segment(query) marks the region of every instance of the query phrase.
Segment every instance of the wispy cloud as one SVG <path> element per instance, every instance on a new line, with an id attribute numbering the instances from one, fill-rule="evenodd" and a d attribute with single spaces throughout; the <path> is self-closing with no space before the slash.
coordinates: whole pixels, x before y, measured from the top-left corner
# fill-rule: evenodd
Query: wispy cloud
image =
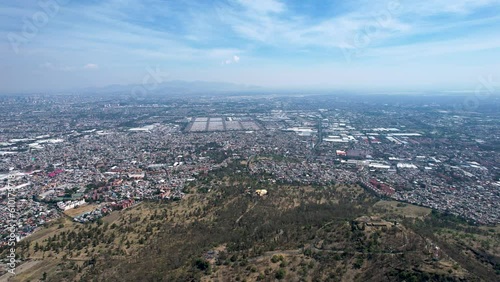
<path id="1" fill-rule="evenodd" d="M 361 35 L 369 34 L 371 40 L 383 43 L 405 35 L 410 35 L 415 33 L 424 34 L 429 30 L 436 31 L 435 19 L 429 19 L 437 14 L 456 15 L 461 16 L 470 14 L 479 9 L 500 3 L 498 0 L 483 0 L 477 1 L 467 0 L 445 1 L 388 1 L 374 2 L 360 1 L 359 9 L 346 12 L 331 18 L 324 19 L 318 22 L 311 19 L 310 15 L 291 15 L 287 13 L 286 7 L 281 4 L 279 9 L 271 10 L 276 13 L 258 12 L 252 8 L 242 9 L 233 5 L 219 5 L 218 12 L 222 21 L 229 25 L 235 32 L 245 39 L 257 41 L 262 44 L 277 45 L 290 48 L 307 46 L 326 47 L 345 47 Z M 270 10 L 263 8 L 264 12 Z M 389 43 L 394 46 L 394 41 Z M 283 12 L 287 16 L 282 16 Z"/>
<path id="2" fill-rule="evenodd" d="M 82 67 L 87 70 L 95 70 L 99 68 L 100 67 L 96 64 L 90 63 L 87 64 Z"/>
<path id="3" fill-rule="evenodd" d="M 97 64 L 89 63 L 82 66 L 83 67 L 67 66 L 55 64 L 49 62 L 45 62 L 42 64 L 40 64 L 40 68 L 46 70 L 54 71 L 67 72 L 71 72 L 81 70 L 96 70 L 100 68 Z"/>
<path id="4" fill-rule="evenodd" d="M 40 68 L 47 70 L 54 71 L 69 72 L 77 70 L 77 68 L 70 66 L 55 65 L 51 63 L 47 62 L 46 62 L 42 64 L 41 63 Z"/>
<path id="5" fill-rule="evenodd" d="M 452 1 L 446 0 L 434 0 L 432 1 L 400 1 L 402 6 L 406 6 L 405 10 L 407 13 L 416 14 L 423 16 L 428 16 L 441 14 L 445 13 L 452 14 L 459 14 L 464 15 L 471 14 L 479 8 L 496 5 L 500 4 L 498 0 L 456 0 Z"/>
<path id="6" fill-rule="evenodd" d="M 126 83 L 140 82 L 145 66 L 160 65 L 173 73 L 182 73 L 184 79 L 210 77 L 238 79 L 237 75 L 244 70 L 262 68 L 259 72 L 252 72 L 253 76 L 261 75 L 267 79 L 278 72 L 284 75 L 291 67 L 313 69 L 365 68 L 365 73 L 369 73 L 368 68 L 383 68 L 388 65 L 406 68 L 401 62 L 416 61 L 432 61 L 432 65 L 422 63 L 422 68 L 432 68 L 438 63 L 445 69 L 450 61 L 465 68 L 449 68 L 448 76 L 465 77 L 468 65 L 486 61 L 494 65 L 500 63 L 500 29 L 500 0 L 437 0 L 431 1 L 387 0 L 382 1 L 362 0 L 345 1 L 255 0 L 171 1 L 153 0 L 105 0 L 101 1 L 71 1 L 61 7 L 57 14 L 28 42 L 24 43 L 18 55 L 13 52 L 7 37 L 8 33 L 22 34 L 26 18 L 41 10 L 36 1 L 8 1 L 0 9 L 0 70 L 13 69 L 0 77 L 0 85 L 23 85 L 29 70 L 49 70 L 43 74 L 59 80 L 64 75 L 66 81 L 78 80 L 81 75 L 89 76 L 88 80 L 105 84 L 105 79 L 94 70 L 105 67 L 116 80 L 137 79 Z M 353 65 L 345 63 L 344 50 L 356 51 L 357 57 Z M 48 79 L 41 79 L 38 73 L 30 80 L 34 88 L 43 86 Z M 314 76 L 304 77 L 304 85 L 315 80 Z M 235 65 L 239 67 L 220 68 L 220 65 Z M 487 61 L 483 56 L 487 53 L 491 54 Z M 194 69 L 201 70 L 196 78 Z M 242 78 L 251 80 L 250 74 Z"/>
<path id="7" fill-rule="evenodd" d="M 285 10 L 285 6 L 281 1 L 273 0 L 236 0 L 236 2 L 244 7 L 250 12 L 255 13 L 255 12 L 264 14 L 271 13 L 280 13 L 284 11 Z"/>
<path id="8" fill-rule="evenodd" d="M 235 64 L 240 62 L 240 57 L 236 55 L 235 55 L 230 59 L 228 59 L 222 62 L 222 65 L 229 65 L 235 63 Z"/>

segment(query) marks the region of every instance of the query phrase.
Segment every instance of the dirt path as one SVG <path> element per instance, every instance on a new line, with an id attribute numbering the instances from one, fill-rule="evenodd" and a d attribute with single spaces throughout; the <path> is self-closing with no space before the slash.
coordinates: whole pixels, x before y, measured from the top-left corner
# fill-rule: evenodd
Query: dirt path
<path id="1" fill-rule="evenodd" d="M 250 207 L 237 219 L 235 223 L 238 224 L 239 222 L 244 216 L 245 215 L 254 208 L 255 208 L 255 207 L 258 203 L 257 201 L 255 204 Z"/>

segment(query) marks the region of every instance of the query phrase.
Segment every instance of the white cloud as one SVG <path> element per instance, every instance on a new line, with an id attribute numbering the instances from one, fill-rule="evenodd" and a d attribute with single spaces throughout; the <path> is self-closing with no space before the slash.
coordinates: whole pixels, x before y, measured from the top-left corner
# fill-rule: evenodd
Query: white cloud
<path id="1" fill-rule="evenodd" d="M 204 73 L 199 78 L 211 75 L 219 81 L 231 76 L 232 80 L 252 83 L 250 75 L 237 75 L 245 69 L 255 66 L 274 66 L 283 73 L 288 73 L 290 67 L 299 63 L 301 67 L 317 65 L 346 65 L 342 51 L 354 52 L 357 60 L 347 66 L 352 67 L 363 64 L 376 65 L 382 70 L 388 65 L 405 67 L 406 62 L 419 61 L 422 73 L 433 60 L 449 67 L 439 70 L 454 73 L 456 65 L 483 64 L 487 62 L 498 67 L 499 30 L 493 28 L 500 23 L 500 16 L 493 13 L 499 9 L 500 0 L 437 0 L 429 1 L 389 0 L 385 1 L 359 0 L 329 5 L 320 13 L 312 12 L 288 1 L 278 0 L 246 0 L 202 1 L 173 1 L 149 0 L 147 5 L 140 0 L 104 0 L 91 5 L 73 1 L 37 36 L 23 45 L 23 56 L 11 56 L 10 43 L 0 40 L 0 60 L 4 66 L 15 66 L 16 71 L 5 71 L 21 88 L 26 78 L 26 70 L 39 66 L 37 72 L 57 80 L 62 76 L 75 77 L 74 84 L 79 84 L 79 72 L 96 73 L 99 66 L 117 70 L 109 73 L 116 81 L 106 76 L 96 76 L 95 80 L 117 83 L 122 76 L 124 81 L 142 78 L 142 70 L 148 65 L 160 64 L 170 66 L 178 72 L 183 68 L 186 72 L 184 79 L 190 80 L 193 65 L 200 64 Z M 0 8 L 0 30 L 7 32 L 20 32 L 22 15 L 30 16 L 39 7 L 34 3 L 31 11 L 14 4 Z M 290 79 L 295 82 L 314 81 L 315 67 L 283 81 L 284 86 Z M 273 72 L 266 71 L 262 79 L 274 84 Z M 36 81 L 34 76 L 33 85 L 50 85 L 47 79 Z M 324 84 L 332 77 L 326 66 Z M 387 3 L 400 3 L 398 8 L 390 9 Z M 364 75 L 352 72 L 357 80 Z M 311 75 L 301 79 L 303 73 Z M 470 74 L 466 69 L 459 72 Z M 154 24 L 161 21 L 166 25 Z M 0 83 L 0 89 L 7 83 Z M 487 8 L 490 12 L 482 13 Z"/>
<path id="2" fill-rule="evenodd" d="M 371 48 L 365 52 L 363 52 L 363 55 L 379 58 L 388 58 L 386 57 L 413 59 L 416 57 L 425 57 L 432 56 L 449 55 L 455 53 L 463 53 L 497 49 L 500 49 L 500 39 L 489 34 L 485 35 L 470 37 L 463 37 L 452 40 L 435 41 L 429 42 L 408 44 L 406 45 L 399 45 L 392 47 Z"/>
<path id="3" fill-rule="evenodd" d="M 40 68 L 53 71 L 59 71 L 68 72 L 73 71 L 77 68 L 71 66 L 67 66 L 55 65 L 49 62 L 46 62 L 42 64 L 41 63 Z"/>
<path id="4" fill-rule="evenodd" d="M 313 46 L 320 47 L 341 47 L 364 33 L 369 33 L 372 41 L 386 38 L 396 33 L 410 30 L 412 26 L 399 19 L 395 11 L 389 11 L 387 5 L 378 5 L 371 10 L 365 11 L 352 11 L 335 17 L 318 20 L 300 16 L 292 16 L 282 17 L 282 14 L 263 12 L 254 9 L 249 3 L 243 11 L 231 5 L 218 5 L 217 10 L 220 20 L 231 28 L 235 33 L 248 40 L 256 41 L 267 45 L 297 47 Z M 278 1 L 280 8 L 272 9 L 273 5 L 269 5 L 264 11 L 280 12 L 288 16 L 287 7 Z"/>
<path id="5" fill-rule="evenodd" d="M 53 71 L 62 71 L 66 72 L 75 71 L 81 68 L 78 68 L 73 66 L 69 66 L 55 65 L 54 64 L 49 62 L 46 62 L 42 64 L 41 63 L 40 68 Z M 99 68 L 97 64 L 89 63 L 82 67 L 82 69 L 87 70 L 95 70 Z"/>
<path id="6" fill-rule="evenodd" d="M 97 64 L 89 63 L 85 65 L 84 66 L 83 68 L 87 70 L 94 70 L 99 68 L 99 66 Z"/>
<path id="7" fill-rule="evenodd" d="M 236 55 L 235 55 L 230 59 L 228 59 L 222 62 L 222 65 L 229 65 L 234 63 L 235 64 L 239 63 L 240 61 L 240 57 Z"/>
<path id="8" fill-rule="evenodd" d="M 53 69 L 53 67 L 52 63 L 46 62 L 40 65 L 40 67 L 44 69 Z"/>
<path id="9" fill-rule="evenodd" d="M 456 0 L 452 1 L 448 0 L 435 0 L 433 1 L 420 1 L 402 2 L 401 7 L 408 13 L 412 13 L 417 14 L 421 16 L 433 15 L 442 13 L 461 14 L 469 14 L 475 10 L 489 5 L 495 4 L 499 4 L 500 2 L 499 0 Z"/>
<path id="10" fill-rule="evenodd" d="M 243 6 L 247 9 L 253 11 L 251 12 L 268 13 L 280 13 L 284 11 L 285 9 L 285 5 L 279 1 L 275 0 L 237 0 L 238 3 Z"/>
<path id="11" fill-rule="evenodd" d="M 286 7 L 283 3 L 275 1 L 251 1 L 253 3 L 266 2 L 260 12 L 256 6 L 249 0 L 236 0 L 247 8 L 242 10 L 230 5 L 219 5 L 217 10 L 221 21 L 228 25 L 237 34 L 245 39 L 276 47 L 287 46 L 291 48 L 316 47 L 330 48 L 335 47 L 343 48 L 347 46 L 362 47 L 379 46 L 389 42 L 392 47 L 399 37 L 420 34 L 426 35 L 430 32 L 445 28 L 445 26 L 435 24 L 429 17 L 439 14 L 453 14 L 458 17 L 472 13 L 478 9 L 493 5 L 500 4 L 500 0 L 460 0 L 411 1 L 407 0 L 391 1 L 359 1 L 358 5 L 352 5 L 353 9 L 337 16 L 320 20 L 299 16 L 290 15 L 285 17 L 278 13 L 289 14 Z M 469 21 L 452 21 L 451 29 L 455 25 L 470 26 L 477 23 Z M 270 13 L 265 11 L 272 11 L 276 13 Z"/>

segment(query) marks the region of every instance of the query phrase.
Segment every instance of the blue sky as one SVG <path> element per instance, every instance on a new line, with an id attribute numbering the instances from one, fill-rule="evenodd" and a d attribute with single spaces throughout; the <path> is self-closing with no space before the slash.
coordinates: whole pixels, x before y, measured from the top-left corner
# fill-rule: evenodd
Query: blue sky
<path id="1" fill-rule="evenodd" d="M 15 1 L 1 0 L 0 11 L 0 92 L 32 92 L 97 87 L 115 84 L 141 84 L 150 69 L 161 70 L 164 80 L 189 80 L 218 81 L 281 88 L 320 88 L 369 90 L 378 89 L 406 91 L 428 89 L 459 91 L 476 89 L 480 77 L 490 77 L 500 82 L 500 0 L 371 1 L 365 0 L 342 1 L 266 0 L 182 0 L 176 1 L 140 0 L 61 0 Z"/>

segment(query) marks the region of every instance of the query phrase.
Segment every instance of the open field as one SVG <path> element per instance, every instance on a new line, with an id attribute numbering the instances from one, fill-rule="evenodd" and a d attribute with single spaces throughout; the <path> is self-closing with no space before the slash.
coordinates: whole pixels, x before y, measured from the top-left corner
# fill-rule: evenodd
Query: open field
<path id="1" fill-rule="evenodd" d="M 411 218 L 423 218 L 427 216 L 431 213 L 431 209 L 423 207 L 410 204 L 393 201 L 381 200 L 374 205 L 374 208 L 381 208 L 384 212 L 392 213 Z"/>
<path id="2" fill-rule="evenodd" d="M 80 215 L 84 213 L 89 212 L 97 208 L 99 205 L 92 204 L 88 204 L 76 208 L 65 211 L 64 210 L 64 214 L 69 215 L 67 216 L 74 217 Z"/>

